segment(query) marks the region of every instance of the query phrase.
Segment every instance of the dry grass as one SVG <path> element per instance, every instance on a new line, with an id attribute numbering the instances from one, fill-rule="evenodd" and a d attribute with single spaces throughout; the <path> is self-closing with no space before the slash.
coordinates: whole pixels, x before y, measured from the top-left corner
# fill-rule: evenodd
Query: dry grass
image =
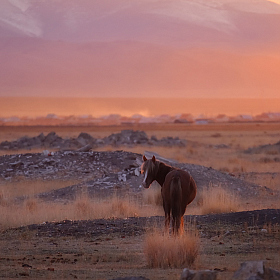
<path id="1" fill-rule="evenodd" d="M 21 203 L 14 201 L 14 196 L 9 197 L 2 193 L 0 195 L 0 230 L 32 224 L 36 224 L 46 222 L 56 222 L 64 220 L 83 220 L 94 219 L 123 218 L 141 216 L 163 215 L 162 205 L 155 205 L 155 200 L 150 200 L 150 204 L 143 204 L 142 200 L 134 197 L 121 197 L 115 196 L 103 198 L 91 198 L 85 193 L 78 195 L 75 200 L 66 204 L 57 202 L 42 202 L 33 195 L 28 197 Z"/>
<path id="2" fill-rule="evenodd" d="M 201 199 L 202 197 L 201 210 L 201 214 L 218 213 L 235 212 L 239 210 L 240 206 L 238 200 L 238 198 L 232 193 L 231 193 L 220 186 L 214 186 L 210 184 L 210 186 L 209 187 L 202 190 Z"/>
<path id="3" fill-rule="evenodd" d="M 153 182 L 150 188 L 144 190 L 143 193 L 143 203 L 149 205 L 158 206 L 162 207 L 162 200 L 161 189 L 160 185 L 156 182 Z"/>
<path id="4" fill-rule="evenodd" d="M 127 198 L 120 199 L 116 197 L 104 199 L 105 200 L 97 199 L 91 199 L 84 195 L 79 197 L 71 203 L 66 204 L 58 203 L 49 203 L 40 201 L 35 198 L 26 199 L 22 204 L 15 204 L 8 200 L 2 201 L 0 204 L 0 229 L 6 229 L 8 228 L 22 226 L 30 224 L 66 220 L 64 219 L 73 220 L 80 220 L 110 218 L 122 218 L 139 216 L 141 213 L 140 205 L 136 204 Z"/>
<path id="5" fill-rule="evenodd" d="M 175 237 L 168 234 L 163 234 L 157 230 L 154 230 L 146 236 L 144 243 L 144 251 L 149 268 L 177 268 L 188 267 L 193 265 L 198 255 L 199 251 L 199 238 L 196 230 L 190 228 L 180 236 Z"/>

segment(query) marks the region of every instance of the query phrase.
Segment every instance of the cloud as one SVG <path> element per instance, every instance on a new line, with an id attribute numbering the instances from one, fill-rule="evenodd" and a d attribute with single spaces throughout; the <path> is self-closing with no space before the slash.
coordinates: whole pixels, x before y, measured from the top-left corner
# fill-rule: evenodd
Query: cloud
<path id="1" fill-rule="evenodd" d="M 28 12 L 28 8 L 32 5 L 30 1 L 20 0 L 4 0 L 0 5 L 0 24 L 4 22 L 9 29 L 16 30 L 21 33 L 29 36 L 33 36 L 38 37 L 42 36 L 42 30 L 40 22 L 33 15 Z"/>

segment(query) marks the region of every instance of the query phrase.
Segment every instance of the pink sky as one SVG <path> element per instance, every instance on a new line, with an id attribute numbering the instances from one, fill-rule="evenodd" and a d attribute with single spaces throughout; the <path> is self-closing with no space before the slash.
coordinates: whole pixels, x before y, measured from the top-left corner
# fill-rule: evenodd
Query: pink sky
<path id="1" fill-rule="evenodd" d="M 171 0 L 161 1 L 136 1 L 116 0 L 111 2 L 105 1 L 77 0 L 59 1 L 30 1 L 2 0 L 0 6 L 0 96 L 73 97 L 123 97 L 130 98 L 137 97 L 191 98 L 206 98 L 216 100 L 220 98 L 247 98 L 259 100 L 264 99 L 280 98 L 280 31 L 280 8 L 279 1 L 253 0 L 225 0 L 175 1 Z M 243 111 L 254 113 L 260 109 L 252 109 L 249 101 Z M 273 102 L 266 102 L 265 111 L 276 109 Z M 228 110 L 232 112 L 238 110 L 238 104 Z M 212 108 L 220 108 L 218 114 L 224 107 L 218 107 L 212 102 Z M 214 110 L 202 107 L 201 111 Z"/>

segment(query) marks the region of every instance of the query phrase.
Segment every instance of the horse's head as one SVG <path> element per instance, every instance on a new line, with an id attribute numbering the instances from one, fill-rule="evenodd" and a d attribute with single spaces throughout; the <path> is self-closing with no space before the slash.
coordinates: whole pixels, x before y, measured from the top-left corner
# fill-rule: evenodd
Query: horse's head
<path id="1" fill-rule="evenodd" d="M 140 187 L 149 188 L 151 183 L 156 179 L 156 175 L 158 170 L 157 166 L 157 162 L 155 156 L 148 160 L 144 154 L 143 159 L 143 163 L 141 167 L 141 174 L 144 174 L 144 179 Z"/>

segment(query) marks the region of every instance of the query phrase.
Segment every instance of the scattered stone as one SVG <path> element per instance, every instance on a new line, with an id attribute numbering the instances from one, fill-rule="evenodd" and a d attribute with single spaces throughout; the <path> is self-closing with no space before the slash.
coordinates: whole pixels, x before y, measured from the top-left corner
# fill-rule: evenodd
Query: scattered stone
<path id="1" fill-rule="evenodd" d="M 118 174 L 118 180 L 121 181 L 126 182 L 126 174 Z"/>
<path id="2" fill-rule="evenodd" d="M 32 268 L 32 266 L 28 264 L 22 264 L 22 267 L 27 268 Z"/>
<path id="3" fill-rule="evenodd" d="M 208 270 L 204 270 L 198 271 L 190 270 L 187 268 L 185 268 L 182 273 L 181 276 L 181 280 L 216 280 L 217 278 L 217 271 Z"/>

